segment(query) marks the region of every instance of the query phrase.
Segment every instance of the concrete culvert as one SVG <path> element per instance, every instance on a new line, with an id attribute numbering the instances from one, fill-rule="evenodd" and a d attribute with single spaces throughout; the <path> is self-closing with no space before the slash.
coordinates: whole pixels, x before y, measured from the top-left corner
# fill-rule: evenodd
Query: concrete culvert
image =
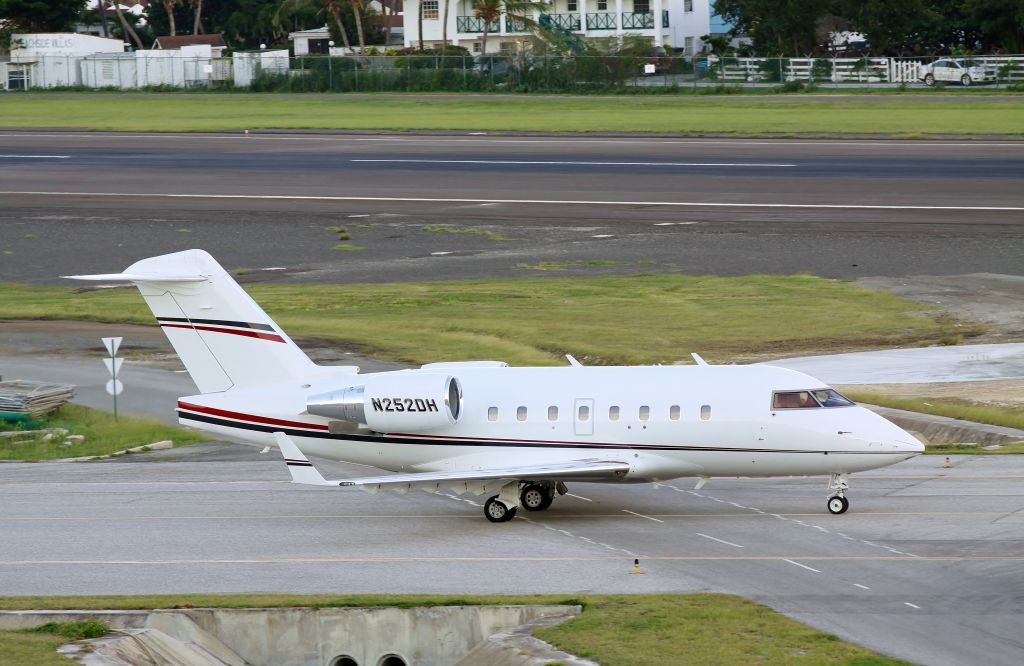
<path id="1" fill-rule="evenodd" d="M 330 666 L 359 666 L 358 662 L 352 657 L 347 655 L 341 655 L 336 657 L 330 662 Z"/>
<path id="2" fill-rule="evenodd" d="M 382 657 L 378 662 L 378 666 L 407 666 L 407 662 L 401 657 L 395 654 L 389 654 Z"/>

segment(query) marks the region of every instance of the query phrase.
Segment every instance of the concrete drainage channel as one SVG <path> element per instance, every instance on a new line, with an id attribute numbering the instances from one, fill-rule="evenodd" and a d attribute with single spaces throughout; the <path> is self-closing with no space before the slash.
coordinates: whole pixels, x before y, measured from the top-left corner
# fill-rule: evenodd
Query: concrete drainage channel
<path id="1" fill-rule="evenodd" d="M 70 643 L 61 647 L 59 652 L 88 666 L 467 666 L 542 666 L 553 662 L 571 666 L 597 666 L 591 662 L 560 651 L 532 636 L 532 630 L 572 618 L 582 610 L 579 606 L 526 605 L 520 606 L 468 606 L 401 608 L 351 608 L 185 609 L 136 611 L 0 611 L 0 629 L 31 628 L 49 622 L 99 620 L 110 626 L 113 632 L 101 638 Z"/>

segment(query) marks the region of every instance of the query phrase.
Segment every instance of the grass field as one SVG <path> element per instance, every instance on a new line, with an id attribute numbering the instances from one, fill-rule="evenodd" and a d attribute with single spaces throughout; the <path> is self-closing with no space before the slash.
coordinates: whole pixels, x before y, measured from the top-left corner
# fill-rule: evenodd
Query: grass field
<path id="1" fill-rule="evenodd" d="M 718 594 L 667 594 L 659 595 L 587 595 L 577 598 L 551 596 L 503 597 L 356 596 L 351 597 L 262 595 L 229 596 L 189 595 L 155 597 L 60 597 L 0 598 L 0 609 L 73 608 L 77 609 L 185 607 L 396 606 L 565 603 L 584 606 L 581 615 L 562 624 L 535 632 L 537 636 L 567 651 L 594 659 L 604 666 L 672 666 L 680 663 L 707 664 L 838 664 L 862 666 L 894 666 L 908 663 L 885 657 L 785 617 L 764 606 L 735 596 Z M 30 663 L 71 663 L 55 661 L 4 661 L 5 651 L 30 656 L 26 649 L 36 649 L 40 655 L 51 654 L 56 644 L 37 642 L 42 634 L 22 632 L 0 632 L 0 666 Z M 32 640 L 32 646 L 9 643 Z"/>
<path id="2" fill-rule="evenodd" d="M 887 407 L 947 417 L 980 423 L 1024 429 L 1024 412 L 1017 408 L 975 403 L 969 400 L 948 398 L 922 398 L 902 397 L 866 392 L 845 390 L 844 394 L 856 401 Z"/>
<path id="3" fill-rule="evenodd" d="M 563 353 L 571 353 L 587 364 L 641 364 L 688 362 L 690 351 L 720 362 L 784 354 L 928 344 L 955 340 L 982 332 L 982 327 L 928 312 L 927 306 L 844 282 L 808 276 L 701 277 L 678 275 L 639 275 L 588 279 L 548 277 L 359 285 L 250 285 L 247 290 L 290 335 L 351 343 L 378 357 L 415 363 L 442 360 L 496 359 L 515 365 L 564 365 Z M 0 319 L 76 319 L 153 324 L 152 316 L 135 288 L 105 289 L 76 293 L 70 288 L 0 285 Z"/>
<path id="4" fill-rule="evenodd" d="M 882 135 L 921 137 L 932 135 L 1024 135 L 1024 125 L 1020 121 L 1024 99 L 1014 97 L 897 95 L 884 97 L 853 95 L 792 96 L 704 96 L 554 97 L 454 95 L 227 94 L 145 93 L 26 93 L 0 96 L 0 128 L 77 128 L 128 131 L 219 131 L 270 128 L 373 130 L 440 130 L 561 132 L 721 133 L 743 135 L 773 134 Z"/>
<path id="5" fill-rule="evenodd" d="M 81 443 L 63 446 L 63 435 L 46 442 L 41 436 L 0 437 L 0 460 L 15 460 L 34 461 L 85 456 L 102 455 L 164 440 L 172 440 L 175 445 L 187 444 L 205 440 L 210 437 L 188 429 L 167 425 L 154 419 L 120 415 L 116 422 L 111 413 L 72 404 L 66 404 L 43 420 L 38 427 L 43 428 L 61 428 L 67 430 L 69 435 L 83 435 L 85 439 Z M 24 424 L 7 424 L 0 420 L 0 430 L 23 430 Z"/>

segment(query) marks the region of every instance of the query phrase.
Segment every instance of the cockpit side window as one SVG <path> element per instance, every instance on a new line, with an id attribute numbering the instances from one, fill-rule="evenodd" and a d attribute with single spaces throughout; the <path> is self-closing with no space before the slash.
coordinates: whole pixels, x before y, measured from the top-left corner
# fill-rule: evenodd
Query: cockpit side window
<path id="1" fill-rule="evenodd" d="M 842 407 L 853 406 L 855 403 L 833 389 L 822 389 L 813 391 L 814 396 L 823 407 Z"/>
<path id="2" fill-rule="evenodd" d="M 799 409 L 825 407 L 845 407 L 855 405 L 851 401 L 832 389 L 814 389 L 816 390 L 792 391 L 781 391 L 773 393 L 772 409 Z"/>

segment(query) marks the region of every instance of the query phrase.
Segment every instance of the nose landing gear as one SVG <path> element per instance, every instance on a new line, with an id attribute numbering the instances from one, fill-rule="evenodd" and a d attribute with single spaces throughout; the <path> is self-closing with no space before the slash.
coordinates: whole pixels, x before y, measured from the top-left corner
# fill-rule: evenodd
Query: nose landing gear
<path id="1" fill-rule="evenodd" d="M 849 507 L 849 502 L 845 496 L 845 492 L 848 488 L 848 474 L 844 473 L 832 473 L 830 477 L 828 489 L 835 492 L 827 499 L 827 508 L 830 513 L 836 515 L 845 513 Z"/>

